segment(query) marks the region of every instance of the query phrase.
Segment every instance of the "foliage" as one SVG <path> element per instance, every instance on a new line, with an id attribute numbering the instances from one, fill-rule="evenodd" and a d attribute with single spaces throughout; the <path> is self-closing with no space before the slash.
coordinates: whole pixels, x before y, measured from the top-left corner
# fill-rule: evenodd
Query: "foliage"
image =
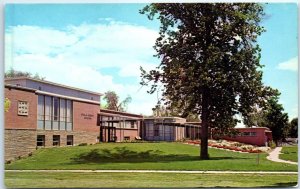
<path id="1" fill-rule="evenodd" d="M 259 24 L 264 14 L 262 5 L 254 3 L 200 3 L 196 4 L 192 3 L 184 4 L 177 3 L 171 4 L 159 3 L 146 6 L 140 13 L 146 14 L 150 20 L 157 18 L 161 21 L 160 31 L 154 47 L 157 52 L 156 57 L 160 58 L 161 62 L 157 69 L 147 72 L 141 68 L 142 85 L 146 86 L 151 85 L 149 93 L 153 93 L 157 90 L 162 90 L 162 100 L 165 105 L 178 108 L 182 117 L 190 113 L 198 115 L 201 115 L 202 126 L 201 159 L 208 159 L 207 145 L 208 135 L 208 126 L 223 129 L 232 128 L 237 124 L 238 120 L 234 115 L 240 113 L 246 121 L 256 106 L 261 106 L 267 96 L 271 95 L 273 91 L 270 87 L 263 86 L 260 59 L 260 48 L 256 42 L 258 36 L 265 30 Z"/>
<path id="2" fill-rule="evenodd" d="M 264 126 L 270 128 L 271 132 L 272 130 L 272 135 L 273 139 L 276 144 L 276 146 L 278 146 L 278 142 L 285 138 L 285 130 L 288 129 L 288 114 L 283 112 L 284 110 L 281 104 L 278 103 L 279 97 L 279 95 L 275 96 L 274 96 L 268 100 L 267 104 L 268 104 L 267 108 L 265 111 L 265 116 L 264 114 L 265 120 L 263 127 Z"/>
<path id="3" fill-rule="evenodd" d="M 46 78 L 44 77 L 39 76 L 39 75 L 37 72 L 33 77 L 32 74 L 30 72 L 26 72 L 14 70 L 12 67 L 11 69 L 6 72 L 5 74 L 5 78 L 9 78 L 22 77 L 28 77 L 36 79 L 43 80 Z"/>
<path id="4" fill-rule="evenodd" d="M 125 112 L 127 109 L 128 104 L 132 101 L 132 98 L 130 96 L 126 97 L 123 101 L 119 102 L 119 96 L 113 91 L 107 91 L 104 95 L 104 99 L 106 102 L 105 110 L 106 109 L 112 110 Z"/>
<path id="5" fill-rule="evenodd" d="M 5 98 L 4 107 L 5 112 L 8 112 L 11 104 L 11 101 L 7 98 Z"/>
<path id="6" fill-rule="evenodd" d="M 290 137 L 294 138 L 298 138 L 298 118 L 294 118 L 294 120 L 293 118 L 291 122 L 290 122 L 288 131 L 287 135 Z"/>

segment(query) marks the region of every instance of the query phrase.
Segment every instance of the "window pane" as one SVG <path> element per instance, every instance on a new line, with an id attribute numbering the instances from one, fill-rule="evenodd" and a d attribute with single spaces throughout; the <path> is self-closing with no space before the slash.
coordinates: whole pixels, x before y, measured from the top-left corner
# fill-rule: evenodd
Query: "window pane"
<path id="1" fill-rule="evenodd" d="M 67 135 L 67 145 L 73 145 L 73 135 Z"/>
<path id="2" fill-rule="evenodd" d="M 37 146 L 45 146 L 45 135 L 37 135 Z"/>
<path id="3" fill-rule="evenodd" d="M 58 121 L 59 115 L 59 99 L 56 97 L 54 97 L 53 100 L 53 120 Z"/>
<path id="4" fill-rule="evenodd" d="M 60 135 L 53 135 L 53 146 L 59 146 L 60 144 Z"/>
<path id="5" fill-rule="evenodd" d="M 66 103 L 65 99 L 60 99 L 60 121 L 66 121 L 65 116 L 66 118 Z"/>
<path id="6" fill-rule="evenodd" d="M 52 124 L 53 128 L 51 129 L 55 130 L 58 130 L 58 123 L 60 122 L 56 121 L 53 121 L 53 126 Z"/>
<path id="7" fill-rule="evenodd" d="M 37 129 L 42 130 L 44 130 L 44 121 L 40 120 L 38 120 L 38 124 Z"/>
<path id="8" fill-rule="evenodd" d="M 73 117 L 72 112 L 73 112 L 72 109 L 72 101 L 71 100 L 67 100 L 67 109 L 66 114 L 67 112 L 66 116 L 67 118 L 67 122 L 72 122 L 72 115 Z"/>
<path id="9" fill-rule="evenodd" d="M 60 130 L 66 130 L 66 122 L 64 121 L 60 121 L 60 125 L 58 126 L 60 126 Z"/>
<path id="10" fill-rule="evenodd" d="M 72 123 L 69 123 L 68 121 L 67 125 L 67 129 L 68 131 L 72 131 L 73 130 Z"/>
<path id="11" fill-rule="evenodd" d="M 40 95 L 38 95 L 38 120 L 44 120 L 44 96 Z"/>
<path id="12" fill-rule="evenodd" d="M 45 120 L 51 120 L 52 114 L 51 110 L 52 106 L 51 97 L 49 96 L 45 96 Z"/>

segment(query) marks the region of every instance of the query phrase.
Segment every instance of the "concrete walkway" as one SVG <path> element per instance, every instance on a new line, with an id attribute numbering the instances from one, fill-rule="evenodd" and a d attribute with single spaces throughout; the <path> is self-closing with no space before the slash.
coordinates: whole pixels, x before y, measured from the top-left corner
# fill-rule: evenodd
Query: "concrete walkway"
<path id="1" fill-rule="evenodd" d="M 297 164 L 299 163 L 290 161 L 279 159 L 279 155 L 282 149 L 282 147 L 276 147 L 272 152 L 271 151 L 267 157 L 267 159 L 275 162 L 285 163 L 299 165 Z"/>
<path id="2" fill-rule="evenodd" d="M 5 170 L 5 172 L 35 172 L 40 173 L 45 172 L 50 173 L 61 172 L 80 173 L 174 173 L 193 174 L 298 174 L 298 172 L 278 171 L 189 171 L 171 170 Z"/>

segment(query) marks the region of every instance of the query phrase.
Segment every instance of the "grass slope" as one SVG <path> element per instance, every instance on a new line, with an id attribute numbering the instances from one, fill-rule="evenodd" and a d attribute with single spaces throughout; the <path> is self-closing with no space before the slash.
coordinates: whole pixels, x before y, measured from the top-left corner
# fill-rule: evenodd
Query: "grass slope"
<path id="1" fill-rule="evenodd" d="M 273 162 L 266 159 L 267 154 L 259 154 L 259 164 L 257 164 L 257 154 L 244 154 L 215 149 L 209 149 L 210 160 L 199 160 L 199 147 L 178 143 L 171 143 L 163 142 L 161 143 L 105 143 L 87 146 L 62 147 L 58 148 L 40 149 L 34 152 L 32 156 L 14 162 L 5 166 L 6 169 L 89 169 L 93 170 L 102 169 L 108 169 L 113 170 L 118 169 L 141 170 L 224 170 L 257 171 L 297 171 L 297 165 L 293 165 Z"/>
<path id="2" fill-rule="evenodd" d="M 293 161 L 294 162 L 298 162 L 298 146 L 283 146 L 281 152 L 282 154 L 279 155 L 279 158 L 285 160 Z"/>
<path id="3" fill-rule="evenodd" d="M 242 188 L 249 187 L 289 187 L 297 185 L 297 175 L 271 175 L 249 174 L 240 174 L 237 176 L 229 174 L 187 174 L 165 173 L 6 173 L 5 183 L 8 188 L 24 188 L 28 187 L 33 188 L 44 188 L 48 187 L 55 188 L 75 188 L 79 187 L 84 188 L 114 187 L 125 188 L 132 187 L 136 188 L 163 187 L 179 187 L 177 188 L 188 187 L 238 187 Z"/>

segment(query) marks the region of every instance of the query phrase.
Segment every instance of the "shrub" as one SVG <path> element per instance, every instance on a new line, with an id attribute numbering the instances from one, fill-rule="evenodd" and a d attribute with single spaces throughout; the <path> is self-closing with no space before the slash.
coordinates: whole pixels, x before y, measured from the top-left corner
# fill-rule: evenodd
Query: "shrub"
<path id="1" fill-rule="evenodd" d="M 81 143 L 77 146 L 87 146 L 89 144 L 85 143 Z"/>

